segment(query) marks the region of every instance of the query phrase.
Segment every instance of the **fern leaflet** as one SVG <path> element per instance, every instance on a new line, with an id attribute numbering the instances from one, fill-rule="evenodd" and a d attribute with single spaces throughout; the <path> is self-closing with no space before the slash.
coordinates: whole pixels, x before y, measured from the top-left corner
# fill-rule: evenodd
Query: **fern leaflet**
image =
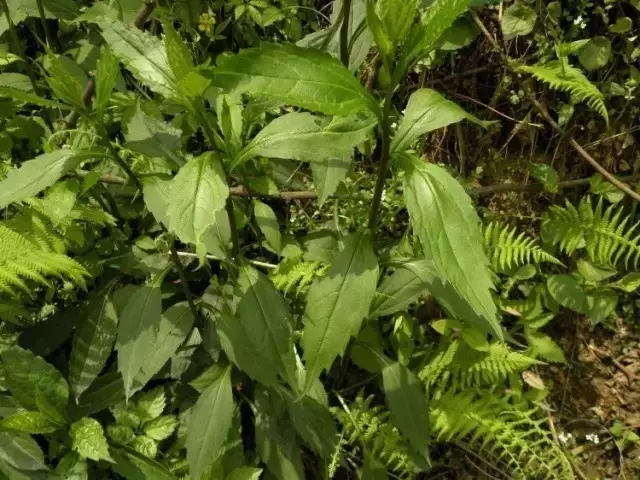
<path id="1" fill-rule="evenodd" d="M 318 261 L 310 261 L 304 262 L 297 258 L 291 258 L 283 261 L 278 265 L 278 268 L 273 271 L 270 276 L 276 288 L 286 294 L 290 293 L 295 288 L 295 294 L 300 295 L 306 291 L 315 278 L 325 274 L 329 266 Z"/>

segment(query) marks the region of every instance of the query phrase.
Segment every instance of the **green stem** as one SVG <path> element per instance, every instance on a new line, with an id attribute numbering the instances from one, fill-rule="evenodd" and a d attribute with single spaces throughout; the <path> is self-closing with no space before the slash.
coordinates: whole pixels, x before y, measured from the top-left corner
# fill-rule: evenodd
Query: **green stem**
<path id="1" fill-rule="evenodd" d="M 56 38 L 54 38 L 49 28 L 44 9 L 43 5 L 42 0 L 36 0 L 40 20 L 45 36 L 47 44 L 49 48 L 55 51 L 60 51 L 59 46 Z"/>
<path id="2" fill-rule="evenodd" d="M 349 68 L 349 28 L 351 8 L 351 0 L 343 0 L 343 15 L 340 32 L 340 59 L 344 66 Z"/>
<path id="3" fill-rule="evenodd" d="M 380 158 L 380 165 L 369 217 L 369 228 L 374 235 L 378 220 L 378 214 L 382 196 L 389 167 L 390 155 L 390 143 L 391 131 L 389 119 L 393 94 L 393 89 L 390 88 L 385 98 L 381 121 L 381 133 Z"/>

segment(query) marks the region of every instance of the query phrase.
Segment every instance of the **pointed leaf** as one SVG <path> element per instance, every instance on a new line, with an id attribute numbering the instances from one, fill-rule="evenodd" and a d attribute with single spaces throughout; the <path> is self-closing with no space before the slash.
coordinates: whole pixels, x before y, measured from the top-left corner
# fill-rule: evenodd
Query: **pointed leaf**
<path id="1" fill-rule="evenodd" d="M 152 177 L 147 177 L 143 179 L 143 195 L 145 204 L 148 209 L 153 215 L 157 221 L 168 227 L 170 221 L 168 216 L 171 194 L 171 188 L 172 184 L 171 180 L 154 176 Z"/>
<path id="2" fill-rule="evenodd" d="M 193 408 L 189 422 L 189 427 L 187 431 L 186 447 L 191 476 L 194 480 L 199 480 L 207 470 L 223 452 L 223 447 L 232 425 L 234 406 L 231 383 L 231 367 L 203 392 Z"/>
<path id="3" fill-rule="evenodd" d="M 421 136 L 429 132 L 466 119 L 481 126 L 486 126 L 489 122 L 482 122 L 474 116 L 468 113 L 455 103 L 447 99 L 434 90 L 424 88 L 416 91 L 410 97 L 404 116 L 392 141 L 391 148 L 392 153 L 406 151 Z"/>
<path id="4" fill-rule="evenodd" d="M 95 461 L 104 460 L 112 461 L 109 453 L 107 441 L 104 435 L 103 429 L 100 423 L 96 419 L 85 417 L 71 425 L 69 432 L 72 440 L 72 449 L 79 453 L 84 458 L 88 458 Z"/>
<path id="5" fill-rule="evenodd" d="M 275 212 L 267 205 L 254 199 L 254 215 L 258 226 L 265 237 L 268 244 L 275 252 L 279 254 L 281 250 L 281 237 L 279 224 Z"/>
<path id="6" fill-rule="evenodd" d="M 461 319 L 474 324 L 480 317 L 482 322 L 479 326 L 502 339 L 502 333 L 497 317 L 497 309 L 490 292 L 493 287 L 488 258 L 484 250 L 479 218 L 468 195 L 460 184 L 443 169 L 435 165 L 422 163 L 419 159 L 406 156 L 404 160 L 405 174 L 405 197 L 414 232 L 420 240 L 425 254 L 434 264 L 439 275 L 448 282 L 473 309 L 479 317 Z"/>
<path id="7" fill-rule="evenodd" d="M 351 157 L 355 146 L 364 142 L 368 137 L 375 123 L 372 117 L 368 116 L 350 117 L 334 117 L 330 122 L 309 113 L 291 113 L 277 118 L 266 126 L 238 156 L 231 165 L 233 169 L 252 158 L 259 156 L 313 162 L 320 162 L 335 158 Z"/>
<path id="8" fill-rule="evenodd" d="M 418 0 L 377 0 L 375 7 L 376 13 L 390 42 L 394 47 L 401 43 L 409 32 L 412 25 L 418 9 Z"/>
<path id="9" fill-rule="evenodd" d="M 69 362 L 69 381 L 77 398 L 86 390 L 99 374 L 104 367 L 113 347 L 116 338 L 118 321 L 117 313 L 110 294 L 110 290 L 94 298 L 87 308 L 86 315 L 81 321 L 75 332 L 72 350 Z"/>
<path id="10" fill-rule="evenodd" d="M 379 107 L 377 102 L 348 70 L 336 59 L 327 54 L 314 49 L 308 49 L 295 46 L 265 43 L 261 47 L 243 50 L 237 55 L 222 57 L 213 72 L 213 84 L 228 92 L 233 91 L 278 100 L 311 110 L 328 114 L 347 116 L 367 109 L 379 116 Z"/>
<path id="11" fill-rule="evenodd" d="M 95 85 L 95 107 L 99 115 L 102 115 L 110 100 L 113 89 L 115 88 L 117 79 L 120 72 L 120 65 L 118 60 L 111 52 L 109 48 L 103 48 L 100 57 L 97 62 Z"/>
<path id="12" fill-rule="evenodd" d="M 39 412 L 29 411 L 23 410 L 0 421 L 0 427 L 3 429 L 13 430 L 31 434 L 43 434 L 55 432 L 61 426 L 53 422 Z"/>
<path id="13" fill-rule="evenodd" d="M 124 446 L 112 447 L 113 457 L 115 463 L 112 467 L 117 473 L 128 480 L 176 480 L 176 477 L 163 465 L 153 460 L 142 455 L 131 448 Z"/>
<path id="14" fill-rule="evenodd" d="M 52 185 L 70 170 L 74 168 L 80 163 L 80 159 L 76 157 L 76 153 L 70 149 L 62 149 L 40 155 L 34 159 L 23 163 L 19 169 L 11 171 L 7 177 L 0 182 L 0 208 L 4 208 L 10 203 L 22 201 L 39 193 Z"/>
<path id="15" fill-rule="evenodd" d="M 164 157 L 179 165 L 183 162 L 179 160 L 181 145 L 181 130 L 175 128 L 164 122 L 144 113 L 138 103 L 135 113 L 131 118 L 127 126 L 126 143 L 126 148 L 150 157 Z"/>
<path id="16" fill-rule="evenodd" d="M 304 332 L 303 336 L 304 356 L 307 367 L 306 391 L 317 378 L 322 371 L 329 368 L 337 356 L 342 355 L 350 338 L 358 333 L 363 319 L 368 313 L 375 292 L 378 275 L 378 267 L 377 260 L 372 248 L 370 234 L 362 232 L 353 234 L 344 240 L 344 250 L 335 257 L 327 273 L 314 281 L 307 295 L 307 303 L 304 314 Z"/>
<path id="17" fill-rule="evenodd" d="M 321 162 L 315 162 L 311 163 L 311 167 L 313 175 L 314 184 L 318 193 L 318 198 L 321 206 L 330 196 L 334 194 L 339 186 L 346 178 L 348 172 L 351 167 L 352 159 L 351 155 L 345 157 L 329 159 Z"/>
<path id="18" fill-rule="evenodd" d="M 587 314 L 589 311 L 589 303 L 585 292 L 576 279 L 569 275 L 552 275 L 547 280 L 547 288 L 553 299 L 563 306 L 579 313 Z"/>
<path id="19" fill-rule="evenodd" d="M 48 470 L 44 463 L 44 457 L 40 448 L 30 435 L 16 432 L 0 432 L 0 459 L 19 470 L 30 471 Z"/>
<path id="20" fill-rule="evenodd" d="M 293 426 L 302 439 L 317 453 L 323 458 L 329 459 L 336 449 L 339 437 L 335 423 L 327 406 L 323 405 L 308 395 L 299 400 L 288 402 L 289 412 Z"/>
<path id="21" fill-rule="evenodd" d="M 144 285 L 137 287 L 120 315 L 116 345 L 118 352 L 118 369 L 122 375 L 126 396 L 129 398 L 134 379 L 138 375 L 147 356 L 152 350 L 156 341 L 156 329 L 161 317 L 161 304 L 162 300 L 160 286 L 156 285 Z"/>
<path id="22" fill-rule="evenodd" d="M 172 182 L 172 201 L 169 205 L 168 214 L 171 228 L 183 242 L 199 245 L 202 241 L 201 237 L 215 222 L 215 213 L 225 207 L 225 203 L 229 193 L 229 189 L 221 162 L 217 154 L 208 152 L 190 160 L 178 173 Z"/>

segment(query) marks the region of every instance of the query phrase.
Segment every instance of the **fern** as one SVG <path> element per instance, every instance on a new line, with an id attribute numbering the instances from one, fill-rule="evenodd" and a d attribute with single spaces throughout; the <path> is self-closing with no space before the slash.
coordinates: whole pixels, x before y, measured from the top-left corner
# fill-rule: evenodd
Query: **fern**
<path id="1" fill-rule="evenodd" d="M 373 396 L 365 398 L 361 391 L 350 405 L 348 412 L 337 408 L 332 408 L 332 412 L 341 425 L 344 439 L 347 444 L 352 446 L 358 443 L 383 463 L 391 471 L 400 476 L 407 477 L 415 475 L 419 470 L 409 453 L 408 446 L 396 427 L 393 426 L 389 419 L 389 412 L 381 405 L 372 406 Z"/>
<path id="2" fill-rule="evenodd" d="M 419 373 L 420 379 L 429 387 L 437 385 L 443 387 L 450 384 L 458 388 L 463 388 L 471 386 L 492 385 L 504 382 L 510 375 L 519 373 L 539 362 L 521 353 L 511 350 L 507 345 L 500 343 L 491 344 L 487 352 L 480 352 L 472 349 L 458 340 L 454 340 L 436 354 L 422 369 Z"/>
<path id="3" fill-rule="evenodd" d="M 586 102 L 588 106 L 594 110 L 602 116 L 608 124 L 608 113 L 606 108 L 603 94 L 588 79 L 580 70 L 570 65 L 559 60 L 555 60 L 544 64 L 538 64 L 530 66 L 523 65 L 517 68 L 518 72 L 529 73 L 538 80 L 548 85 L 553 89 L 570 93 L 573 99 L 578 102 Z"/>
<path id="4" fill-rule="evenodd" d="M 561 261 L 545 251 L 541 247 L 537 245 L 535 240 L 527 236 L 523 232 L 518 235 L 516 227 L 510 228 L 509 226 L 500 224 L 495 222 L 490 222 L 486 227 L 484 233 L 485 244 L 488 250 L 492 265 L 496 271 L 505 271 L 529 263 L 539 263 L 546 262 L 558 265 L 563 265 Z"/>
<path id="5" fill-rule="evenodd" d="M 554 245 L 558 245 L 566 254 L 571 255 L 580 249 L 585 248 L 588 256 L 591 261 L 604 265 L 615 266 L 622 262 L 626 268 L 632 267 L 636 268 L 640 259 L 640 232 L 637 231 L 638 223 L 631 225 L 631 217 L 624 214 L 622 206 L 618 207 L 612 205 L 605 209 L 603 205 L 603 199 L 598 200 L 595 210 L 590 197 L 584 197 L 577 208 L 568 201 L 565 207 L 557 206 L 551 206 L 542 223 L 543 238 Z"/>
<path id="6" fill-rule="evenodd" d="M 430 417 L 432 434 L 438 442 L 455 442 L 474 450 L 480 455 L 488 457 L 509 472 L 509 478 L 562 479 L 574 479 L 571 465 L 561 449 L 553 440 L 548 431 L 543 428 L 546 419 L 541 417 L 537 408 L 530 409 L 523 403 L 512 403 L 509 395 L 492 391 L 468 389 L 461 391 L 452 389 L 439 393 L 430 400 Z"/>
<path id="7" fill-rule="evenodd" d="M 308 288 L 315 278 L 325 274 L 329 266 L 318 261 L 313 261 L 305 262 L 298 259 L 291 258 L 283 261 L 278 266 L 271 274 L 271 278 L 276 288 L 286 294 L 290 293 L 295 288 L 295 294 L 300 295 Z"/>
<path id="8" fill-rule="evenodd" d="M 19 233 L 4 224 L 0 224 L 0 291 L 15 297 L 18 289 L 28 293 L 32 291 L 26 281 L 31 281 L 41 285 L 49 285 L 48 277 L 57 277 L 63 280 L 71 280 L 82 288 L 86 288 L 85 278 L 89 275 L 84 267 L 65 255 L 57 252 L 38 236 L 31 233 Z"/>

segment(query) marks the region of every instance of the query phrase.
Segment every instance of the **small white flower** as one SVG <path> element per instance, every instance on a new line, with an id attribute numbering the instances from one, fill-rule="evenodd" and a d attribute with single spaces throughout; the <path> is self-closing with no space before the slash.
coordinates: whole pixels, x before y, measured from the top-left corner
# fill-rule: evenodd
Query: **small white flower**
<path id="1" fill-rule="evenodd" d="M 386 198 L 387 197 L 386 190 L 383 190 L 381 197 L 381 199 L 383 202 Z"/>
<path id="2" fill-rule="evenodd" d="M 397 122 L 393 122 L 391 125 L 391 128 L 395 130 L 397 127 L 398 126 Z"/>
<path id="3" fill-rule="evenodd" d="M 585 436 L 586 440 L 590 441 L 595 444 L 599 444 L 600 440 L 598 435 L 594 433 L 592 434 L 588 434 Z"/>
<path id="4" fill-rule="evenodd" d="M 558 435 L 558 439 L 559 439 L 561 443 L 566 444 L 572 439 L 572 434 L 570 433 L 560 432 Z"/>
<path id="5" fill-rule="evenodd" d="M 579 15 L 574 19 L 573 23 L 580 28 L 583 29 L 587 26 L 587 21 L 581 16 L 583 15 Z"/>

